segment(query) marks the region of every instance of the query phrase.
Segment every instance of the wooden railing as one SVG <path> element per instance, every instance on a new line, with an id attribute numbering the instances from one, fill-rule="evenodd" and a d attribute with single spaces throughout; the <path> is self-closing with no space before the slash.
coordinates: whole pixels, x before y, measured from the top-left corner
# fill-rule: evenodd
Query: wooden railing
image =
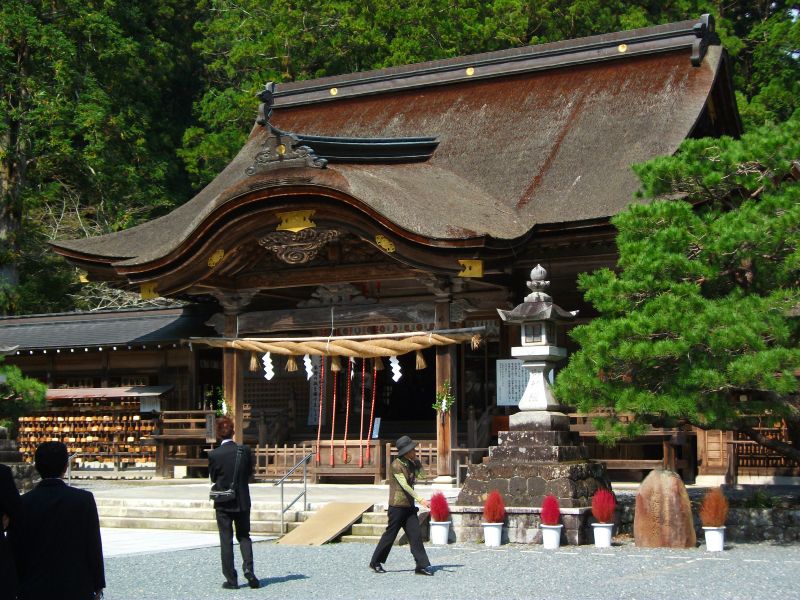
<path id="1" fill-rule="evenodd" d="M 280 446 L 257 446 L 254 451 L 255 459 L 255 477 L 260 480 L 276 480 L 281 478 L 306 455 L 313 452 L 313 448 L 310 444 L 286 445 Z M 303 472 L 294 472 L 293 478 L 302 478 Z"/>
<path id="2" fill-rule="evenodd" d="M 258 446 L 255 451 L 256 461 L 255 476 L 262 480 L 274 480 L 282 477 L 307 454 L 313 453 L 314 457 L 309 464 L 308 475 L 316 484 L 323 478 L 339 479 L 370 478 L 377 484 L 384 478 L 380 441 L 376 440 L 360 442 L 356 440 L 348 440 L 345 447 L 344 440 L 334 440 L 332 448 L 330 442 L 322 442 L 318 449 L 316 442 L 278 446 Z"/>
<path id="3" fill-rule="evenodd" d="M 435 441 L 423 441 L 418 443 L 416 450 L 416 458 L 421 462 L 423 470 L 429 478 L 435 477 L 437 466 L 437 459 L 438 455 Z M 397 457 L 397 449 L 392 443 L 388 442 L 385 445 L 385 463 L 387 472 L 392 461 Z"/>
<path id="4" fill-rule="evenodd" d="M 774 476 L 797 476 L 800 472 L 800 464 L 742 435 L 737 433 L 734 440 L 727 441 L 727 452 L 726 483 L 733 485 L 737 484 L 739 475 Z M 758 427 L 761 433 L 770 438 L 788 442 L 788 436 L 785 427 Z"/>
<path id="5" fill-rule="evenodd" d="M 604 464 L 608 470 L 620 470 L 643 471 L 661 467 L 675 471 L 682 470 L 685 480 L 695 480 L 694 463 L 691 456 L 692 451 L 689 436 L 693 434 L 690 428 L 659 428 L 651 427 L 641 435 L 631 440 L 624 441 L 609 449 L 599 449 L 603 452 L 614 456 L 597 456 L 592 451 L 593 459 Z M 587 442 L 597 436 L 597 432 L 591 422 L 594 417 L 604 416 L 600 414 L 569 413 L 571 431 L 576 433 Z M 645 447 L 650 447 L 651 456 L 645 456 Z M 681 448 L 681 458 L 677 454 L 677 448 Z M 660 454 L 655 458 L 652 453 Z M 626 420 L 623 414 L 622 421 Z"/>

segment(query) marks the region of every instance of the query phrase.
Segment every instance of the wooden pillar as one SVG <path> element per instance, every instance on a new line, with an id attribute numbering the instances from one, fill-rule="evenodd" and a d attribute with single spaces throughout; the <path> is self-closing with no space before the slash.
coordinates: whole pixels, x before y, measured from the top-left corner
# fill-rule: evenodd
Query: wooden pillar
<path id="1" fill-rule="evenodd" d="M 241 352 L 230 348 L 224 348 L 223 353 L 223 395 L 229 411 L 229 417 L 234 421 L 234 442 L 243 444 L 243 382 L 242 357 Z M 230 338 L 237 337 L 237 314 L 226 314 L 225 319 L 224 336 Z"/>
<path id="2" fill-rule="evenodd" d="M 445 416 L 437 415 L 436 421 L 437 441 L 437 477 L 451 477 L 451 450 L 452 436 L 455 426 L 456 403 Z M 441 390 L 445 381 L 449 381 L 453 390 L 455 391 L 454 369 L 454 346 L 436 346 L 436 391 Z M 435 306 L 435 324 L 437 329 L 450 328 L 450 300 L 449 296 L 437 299 Z"/>
<path id="3" fill-rule="evenodd" d="M 223 393 L 229 412 L 229 417 L 234 421 L 234 442 L 243 443 L 244 363 L 244 356 L 242 352 L 234 349 L 224 348 L 223 353 Z M 230 292 L 212 291 L 224 310 L 224 338 L 237 338 L 239 333 L 238 328 L 238 316 L 250 302 L 256 294 L 256 290 L 239 290 Z"/>
<path id="4" fill-rule="evenodd" d="M 188 382 L 187 386 L 189 395 L 187 408 L 192 409 L 200 409 L 204 408 L 203 403 L 203 399 L 199 397 L 200 393 L 200 388 L 198 385 L 198 369 L 199 353 L 191 346 L 186 349 L 189 353 L 188 360 Z"/>
<path id="5" fill-rule="evenodd" d="M 101 380 L 100 387 L 109 387 L 109 353 L 104 350 L 100 352 L 101 366 Z"/>

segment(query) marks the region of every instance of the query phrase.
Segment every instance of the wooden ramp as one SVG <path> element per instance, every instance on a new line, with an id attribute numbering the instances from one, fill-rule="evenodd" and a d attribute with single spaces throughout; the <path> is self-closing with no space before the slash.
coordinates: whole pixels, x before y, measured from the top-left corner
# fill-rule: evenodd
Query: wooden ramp
<path id="1" fill-rule="evenodd" d="M 373 503 L 360 503 L 330 502 L 316 512 L 299 526 L 278 540 L 277 544 L 294 545 L 321 545 L 337 537 L 350 527 L 366 512 L 373 508 Z"/>

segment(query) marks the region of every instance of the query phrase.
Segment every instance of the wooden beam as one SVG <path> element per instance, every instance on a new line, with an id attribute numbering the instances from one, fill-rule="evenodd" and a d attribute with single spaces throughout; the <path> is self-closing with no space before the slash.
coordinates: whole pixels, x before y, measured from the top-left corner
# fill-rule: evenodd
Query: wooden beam
<path id="1" fill-rule="evenodd" d="M 436 421 L 437 443 L 437 478 L 451 477 L 451 459 L 450 455 L 452 431 L 455 423 L 457 402 L 446 415 L 437 415 Z M 436 350 L 436 391 L 441 390 L 445 381 L 449 381 L 452 389 L 455 389 L 453 374 L 454 357 L 454 348 L 449 346 L 438 346 Z M 435 303 L 435 323 L 437 330 L 451 327 L 450 316 L 450 300 L 449 296 Z"/>
<path id="2" fill-rule="evenodd" d="M 239 444 L 243 443 L 243 387 L 242 352 L 233 349 L 225 348 L 223 352 L 223 390 L 224 398 L 230 412 L 229 416 L 234 421 L 234 441 Z M 237 314 L 225 314 L 225 335 L 233 337 L 237 336 Z"/>
<path id="3" fill-rule="evenodd" d="M 316 286 L 324 284 L 347 282 L 376 281 L 411 279 L 416 278 L 420 272 L 399 264 L 383 263 L 372 263 L 350 265 L 301 268 L 250 274 L 236 277 L 234 289 L 269 289 L 308 286 Z"/>

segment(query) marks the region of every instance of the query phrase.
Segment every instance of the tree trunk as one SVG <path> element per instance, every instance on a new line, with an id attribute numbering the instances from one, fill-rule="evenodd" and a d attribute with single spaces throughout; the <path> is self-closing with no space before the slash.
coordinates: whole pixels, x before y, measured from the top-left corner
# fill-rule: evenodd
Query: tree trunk
<path id="1" fill-rule="evenodd" d="M 25 183 L 25 175 L 29 150 L 28 144 L 21 133 L 22 124 L 19 119 L 6 122 L 5 134 L 0 137 L 0 154 L 4 157 L 0 163 L 0 314 L 4 315 L 14 311 L 9 301 L 10 293 L 19 283 L 19 274 L 17 260 L 19 253 L 19 235 L 22 216 L 22 189 Z M 18 109 L 28 101 L 29 93 L 23 84 L 27 71 L 29 52 L 25 41 L 15 48 L 17 69 L 17 84 L 7 97 L 7 101 L 10 107 Z"/>

